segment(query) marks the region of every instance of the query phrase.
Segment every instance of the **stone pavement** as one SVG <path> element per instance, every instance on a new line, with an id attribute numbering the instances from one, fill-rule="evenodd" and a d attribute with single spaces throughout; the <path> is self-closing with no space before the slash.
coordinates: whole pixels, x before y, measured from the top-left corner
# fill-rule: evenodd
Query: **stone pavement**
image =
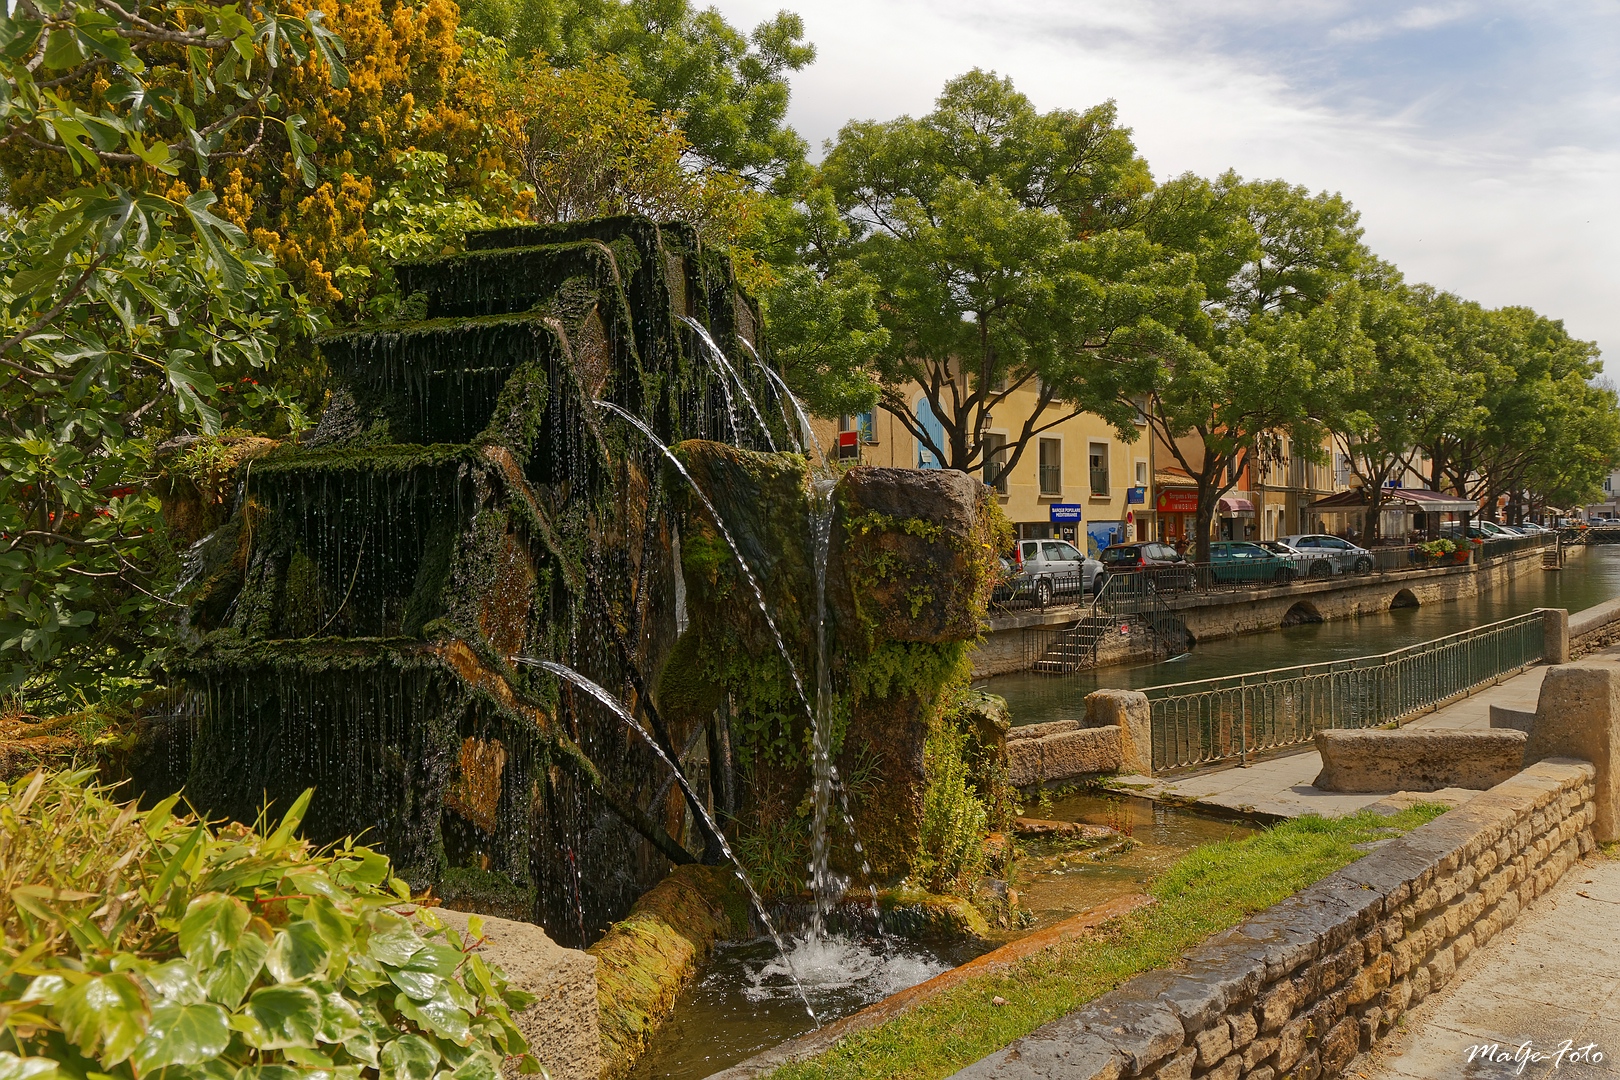
<path id="1" fill-rule="evenodd" d="M 1450 984 L 1409 1013 L 1387 1042 L 1351 1063 L 1345 1074 L 1353 1080 L 1472 1080 L 1564 1078 L 1571 1080 L 1620 1076 L 1620 915 L 1620 862 L 1594 855 L 1571 867 L 1560 882 L 1521 914 L 1515 923 L 1471 955 Z M 1498 1046 L 1487 1061 L 1478 1053 L 1469 1061 L 1471 1047 Z M 1570 1049 L 1559 1059 L 1558 1050 L 1567 1040 Z"/>
<path id="2" fill-rule="evenodd" d="M 1167 778 L 1121 777 L 1118 786 L 1155 798 L 1193 802 L 1222 809 L 1286 817 L 1312 813 L 1333 816 L 1347 814 L 1388 799 L 1389 795 L 1328 792 L 1310 786 L 1321 769 L 1321 757 L 1312 747 L 1257 758 L 1249 767 L 1223 766 Z M 1537 666 L 1409 723 L 1410 727 L 1457 730 L 1489 727 L 1489 708 L 1492 704 L 1534 711 L 1547 665 Z M 1458 789 L 1446 789 L 1423 795 L 1423 801 L 1458 804 L 1475 793 Z M 1620 650 L 1611 650 L 1599 655 L 1620 660 Z"/>

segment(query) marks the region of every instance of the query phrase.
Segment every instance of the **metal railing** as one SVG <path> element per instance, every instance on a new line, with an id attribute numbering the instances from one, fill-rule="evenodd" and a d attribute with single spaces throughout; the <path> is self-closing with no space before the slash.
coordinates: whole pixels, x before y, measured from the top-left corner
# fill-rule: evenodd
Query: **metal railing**
<path id="1" fill-rule="evenodd" d="M 1544 614 L 1539 610 L 1384 654 L 1162 686 L 1145 691 L 1150 700 L 1152 720 L 1152 757 L 1155 770 L 1247 757 L 1249 753 L 1311 742 L 1317 730 L 1377 727 L 1411 717 L 1538 662 L 1544 656 Z"/>
<path id="2" fill-rule="evenodd" d="M 1025 667 L 1045 674 L 1066 674 L 1097 666 L 1099 652 L 1106 642 L 1119 659 L 1141 656 L 1168 658 L 1186 652 L 1191 640 L 1185 624 L 1168 609 L 1154 590 L 1137 588 L 1130 578 L 1119 575 L 1104 582 L 1085 614 L 1065 628 L 1026 634 Z"/>

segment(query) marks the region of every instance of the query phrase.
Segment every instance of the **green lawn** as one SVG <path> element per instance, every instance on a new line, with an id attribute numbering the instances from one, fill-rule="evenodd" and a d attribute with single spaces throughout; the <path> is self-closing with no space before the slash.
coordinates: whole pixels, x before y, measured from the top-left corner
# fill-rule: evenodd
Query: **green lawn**
<path id="1" fill-rule="evenodd" d="M 1173 963 L 1183 952 L 1212 934 L 1232 926 L 1362 856 L 1353 845 L 1406 832 L 1445 812 L 1444 806 L 1422 805 L 1388 818 L 1365 812 L 1341 819 L 1307 817 L 1291 820 L 1252 837 L 1200 847 L 1184 857 L 1148 890 L 1160 902 L 1116 921 L 1096 936 L 1049 949 L 999 976 L 988 976 L 945 992 L 898 1019 L 847 1038 L 832 1050 L 810 1060 L 785 1066 L 770 1075 L 776 1080 L 874 1080 L 881 1078 L 937 1078 L 950 1074 L 1141 973 Z M 991 1004 L 996 995 L 1007 1000 L 1003 1007 Z"/>

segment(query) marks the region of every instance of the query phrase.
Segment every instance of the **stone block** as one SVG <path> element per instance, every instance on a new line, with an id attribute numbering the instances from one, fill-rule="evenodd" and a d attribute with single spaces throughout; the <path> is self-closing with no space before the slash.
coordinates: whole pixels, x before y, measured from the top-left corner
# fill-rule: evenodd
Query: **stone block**
<path id="1" fill-rule="evenodd" d="M 1010 742 L 1037 739 L 1056 734 L 1061 734 L 1077 730 L 1082 726 L 1078 720 L 1068 719 L 1025 725 L 1010 726 L 1005 738 Z"/>
<path id="2" fill-rule="evenodd" d="M 1084 728 L 1075 731 L 1046 736 L 1039 740 L 1041 751 L 1041 780 L 1046 783 L 1060 782 L 1095 774 L 1117 772 L 1121 765 L 1119 728 Z"/>
<path id="3" fill-rule="evenodd" d="M 1242 1049 L 1254 1041 L 1258 1034 L 1258 1023 L 1252 1010 L 1246 1009 L 1228 1017 L 1228 1023 L 1231 1034 L 1231 1039 L 1234 1049 Z"/>
<path id="4" fill-rule="evenodd" d="M 1429 977 L 1430 986 L 1432 990 L 1438 990 L 1444 987 L 1455 973 L 1455 958 L 1451 947 L 1448 946 L 1437 951 L 1426 967 Z"/>
<path id="5" fill-rule="evenodd" d="M 1370 965 L 1363 968 L 1351 981 L 1347 1001 L 1350 1006 L 1359 1006 L 1371 1000 L 1390 983 L 1393 964 L 1392 957 L 1388 954 L 1383 954 Z"/>
<path id="6" fill-rule="evenodd" d="M 1337 1077 L 1360 1049 L 1360 1034 L 1358 1022 L 1355 1018 L 1347 1017 L 1333 1027 L 1320 1042 L 1317 1053 L 1322 1067 L 1322 1076 Z"/>
<path id="7" fill-rule="evenodd" d="M 1154 1080 L 1190 1080 L 1199 1052 L 1193 1048 L 1186 1048 L 1161 1066 L 1153 1075 Z"/>
<path id="8" fill-rule="evenodd" d="M 1312 1021 L 1303 1017 L 1292 1021 L 1284 1026 L 1278 1037 L 1278 1048 L 1276 1052 L 1276 1067 L 1286 1074 L 1301 1059 L 1316 1033 Z"/>
<path id="9" fill-rule="evenodd" d="M 1544 662 L 1551 665 L 1567 664 L 1571 659 L 1571 633 L 1569 612 L 1565 609 L 1544 609 L 1543 614 L 1544 622 L 1543 629 L 1544 645 L 1543 652 Z"/>
<path id="10" fill-rule="evenodd" d="M 1235 1056 L 1227 1058 L 1218 1065 L 1204 1074 L 1201 1080 L 1238 1080 L 1242 1066 L 1241 1060 Z"/>
<path id="11" fill-rule="evenodd" d="M 1281 1029 L 1289 1020 L 1303 999 L 1300 987 L 1291 980 L 1280 983 L 1260 996 L 1258 1003 L 1261 1018 L 1260 1027 L 1262 1031 L 1271 1032 Z"/>
<path id="12" fill-rule="evenodd" d="M 558 1080 L 596 1080 L 602 1069 L 595 955 L 559 946 L 538 925 L 483 916 L 483 941 L 474 951 L 505 972 L 512 987 L 534 995 L 537 1000 L 513 1018 L 529 1044 L 532 1055 Z M 470 915 L 449 909 L 433 909 L 434 916 L 465 936 Z M 515 1066 L 508 1075 L 516 1076 Z"/>
<path id="13" fill-rule="evenodd" d="M 1122 771 L 1152 776 L 1151 733 L 1151 708 L 1146 695 L 1138 691 L 1115 689 L 1102 689 L 1088 694 L 1085 700 L 1088 726 L 1112 726 L 1118 728 Z"/>
<path id="14" fill-rule="evenodd" d="M 1268 1066 L 1263 1066 L 1248 1073 L 1245 1080 L 1274 1080 L 1276 1075 L 1274 1070 Z"/>
<path id="15" fill-rule="evenodd" d="M 1076 1080 L 1119 1080 L 1126 1075 L 1126 1058 L 1104 1039 L 1075 1029 L 1063 1019 L 1046 1026 L 954 1074 L 958 1080 L 1050 1080 L 1054 1077 L 1072 1077 Z"/>
<path id="16" fill-rule="evenodd" d="M 1231 1054 L 1233 1047 L 1230 1029 L 1226 1024 L 1218 1024 L 1198 1033 L 1193 1040 L 1198 1053 L 1199 1065 L 1209 1068 L 1221 1062 Z"/>
<path id="17" fill-rule="evenodd" d="M 1007 745 L 1008 755 L 1008 781 L 1015 787 L 1029 787 L 1039 784 L 1041 780 L 1041 747 L 1039 739 L 1010 739 Z"/>
<path id="18" fill-rule="evenodd" d="M 1329 730 L 1316 732 L 1315 741 L 1324 767 L 1313 783 L 1319 789 L 1346 792 L 1434 791 L 1449 787 L 1486 790 L 1513 777 L 1522 766 L 1527 738 L 1522 732 L 1507 730 L 1478 731 L 1408 730 Z"/>
<path id="19" fill-rule="evenodd" d="M 1527 710 L 1492 704 L 1489 708 L 1489 727 L 1493 729 L 1502 729 L 1515 730 L 1529 734 L 1535 721 L 1536 713 L 1532 710 Z"/>
<path id="20" fill-rule="evenodd" d="M 1572 758 L 1590 762 L 1595 768 L 1596 837 L 1601 843 L 1620 839 L 1620 763 L 1614 757 L 1620 750 L 1620 668 L 1611 661 L 1582 661 L 1549 668 L 1541 689 L 1537 709 L 1537 718 L 1525 754 L 1526 764 L 1550 758 Z"/>
<path id="21" fill-rule="evenodd" d="M 1301 1080 L 1315 1080 L 1323 1074 L 1317 1052 L 1313 1050 L 1300 1059 L 1294 1074 Z"/>
<path id="22" fill-rule="evenodd" d="M 1272 1057 L 1276 1052 L 1280 1044 L 1280 1038 L 1273 1036 L 1258 1038 L 1243 1050 L 1242 1059 L 1246 1070 L 1253 1070 Z"/>

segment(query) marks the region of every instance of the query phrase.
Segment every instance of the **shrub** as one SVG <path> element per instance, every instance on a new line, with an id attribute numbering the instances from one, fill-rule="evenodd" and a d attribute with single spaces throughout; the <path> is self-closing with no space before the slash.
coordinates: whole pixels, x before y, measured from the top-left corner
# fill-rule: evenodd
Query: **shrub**
<path id="1" fill-rule="evenodd" d="M 294 835 L 311 794 L 301 795 L 274 831 L 175 814 L 173 797 L 142 814 L 135 802 L 119 803 L 85 771 L 31 774 L 0 788 L 0 1015 L 11 1050 L 0 1051 L 0 1079 L 164 1076 L 165 1080 L 359 1080 L 362 1074 L 412 1080 L 497 1080 L 503 1056 L 522 1055 L 522 1069 L 538 1072 L 511 1015 L 532 1001 L 470 950 L 481 928 L 471 919 L 467 942 L 424 909 L 413 910 L 386 857 L 351 842 L 319 851 Z"/>
<path id="2" fill-rule="evenodd" d="M 920 882 L 932 891 L 969 893 L 984 867 L 984 841 L 988 826 L 987 810 L 970 781 L 970 769 L 963 755 L 969 736 L 942 722 L 928 736 L 924 749 L 928 785 L 924 798 L 920 848 L 912 867 Z"/>

